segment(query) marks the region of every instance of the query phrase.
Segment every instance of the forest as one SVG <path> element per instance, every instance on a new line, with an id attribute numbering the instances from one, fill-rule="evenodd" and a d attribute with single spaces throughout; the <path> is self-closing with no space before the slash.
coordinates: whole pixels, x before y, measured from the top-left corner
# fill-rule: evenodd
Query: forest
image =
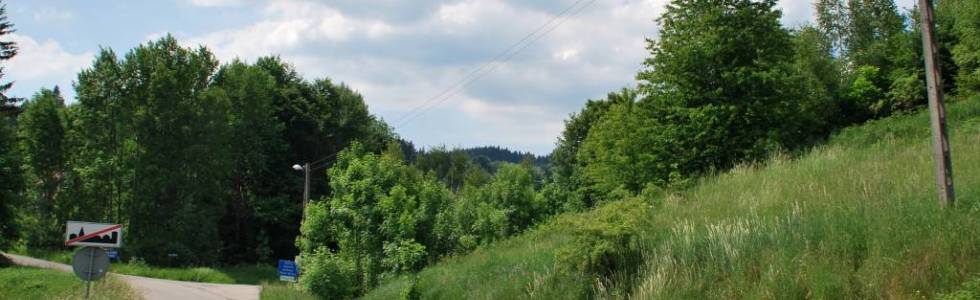
<path id="1" fill-rule="evenodd" d="M 527 231 L 561 213 L 581 212 L 638 195 L 657 195 L 690 187 L 701 178 L 775 156 L 794 156 L 805 152 L 847 126 L 913 112 L 927 103 L 918 10 L 901 11 L 892 0 L 816 0 L 816 23 L 789 29 L 781 24 L 775 0 L 673 0 L 651 26 L 659 26 L 659 38 L 646 40 L 649 53 L 632 85 L 588 101 L 580 111 L 569 116 L 550 156 L 539 157 L 494 146 L 465 149 L 418 149 L 370 111 L 356 88 L 325 78 L 306 80 L 290 64 L 274 55 L 247 61 L 219 62 L 207 47 L 185 48 L 171 35 L 142 44 L 122 54 L 104 48 L 73 82 L 76 99 L 67 105 L 59 86 L 38 91 L 29 99 L 3 98 L 0 145 L 0 248 L 60 249 L 66 219 L 124 223 L 126 235 L 125 259 L 157 265 L 171 264 L 166 255 L 179 254 L 182 264 L 199 266 L 265 263 L 296 256 L 302 270 L 301 287 L 317 296 L 347 298 L 365 295 L 384 281 Z M 944 93 L 965 99 L 980 92 L 980 3 L 973 0 L 937 0 L 936 21 Z M 577 271 L 603 274 L 617 260 L 603 258 L 604 253 L 622 254 L 603 238 L 617 234 L 597 229 L 592 260 Z M 303 205 L 303 175 L 288 166 L 315 161 L 311 203 Z M 0 61 L 16 55 L 15 45 L 0 43 Z M 0 38 L 14 25 L 0 21 Z"/>

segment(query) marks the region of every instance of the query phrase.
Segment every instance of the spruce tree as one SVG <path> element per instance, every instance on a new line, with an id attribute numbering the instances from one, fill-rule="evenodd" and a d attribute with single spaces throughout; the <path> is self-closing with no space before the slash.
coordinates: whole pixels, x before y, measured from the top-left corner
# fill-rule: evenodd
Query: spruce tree
<path id="1" fill-rule="evenodd" d="M 6 61 L 12 58 L 18 54 L 18 48 L 15 42 L 6 39 L 10 34 L 14 32 L 13 25 L 8 19 L 6 12 L 6 5 L 0 0 L 0 62 Z M 15 114 L 19 111 L 17 104 L 20 99 L 7 96 L 7 92 L 12 86 L 14 82 L 8 82 L 4 83 L 0 82 L 0 110 L 4 115 Z M 4 75 L 4 68 L 0 65 L 0 80 Z"/>

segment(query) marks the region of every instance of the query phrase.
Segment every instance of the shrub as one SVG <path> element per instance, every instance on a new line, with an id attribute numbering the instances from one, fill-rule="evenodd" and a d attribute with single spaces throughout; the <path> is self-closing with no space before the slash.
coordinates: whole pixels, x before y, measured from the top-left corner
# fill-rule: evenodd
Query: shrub
<path id="1" fill-rule="evenodd" d="M 587 213 L 588 217 L 574 219 L 571 223 L 562 226 L 572 229 L 573 242 L 559 249 L 556 253 L 556 266 L 560 272 L 578 272 L 597 277 L 608 278 L 617 274 L 630 274 L 634 273 L 643 260 L 641 256 L 644 242 L 643 229 L 650 226 L 647 222 L 648 210 L 651 205 L 637 198 L 611 203 L 595 211 Z"/>
<path id="2" fill-rule="evenodd" d="M 349 264 L 349 260 L 342 259 L 335 254 L 321 248 L 314 253 L 311 257 L 304 257 L 303 262 L 300 266 L 303 274 L 300 278 L 300 284 L 307 291 L 321 298 L 328 299 L 332 299 L 336 298 L 343 299 L 353 298 L 356 294 L 356 282 L 354 267 Z"/>

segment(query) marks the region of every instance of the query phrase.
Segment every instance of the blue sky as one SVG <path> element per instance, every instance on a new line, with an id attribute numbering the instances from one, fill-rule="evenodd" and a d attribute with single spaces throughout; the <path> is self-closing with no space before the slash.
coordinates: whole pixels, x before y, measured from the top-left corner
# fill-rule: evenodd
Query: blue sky
<path id="1" fill-rule="evenodd" d="M 58 85 L 72 98 L 71 85 L 78 71 L 90 65 L 95 52 L 106 46 L 122 54 L 141 43 L 171 33 L 187 46 L 207 45 L 224 63 L 236 57 L 250 62 L 262 55 L 280 55 L 308 79 L 326 78 L 345 83 L 363 94 L 372 112 L 396 127 L 397 134 L 422 146 L 462 146 L 497 145 L 544 155 L 551 151 L 569 113 L 578 111 L 587 99 L 599 99 L 609 92 L 633 85 L 635 75 L 647 54 L 644 39 L 655 39 L 658 27 L 654 20 L 663 10 L 665 0 L 597 0 L 569 18 L 554 30 L 507 61 L 493 64 L 493 71 L 440 101 L 431 101 L 473 71 L 491 62 L 503 51 L 576 2 L 581 7 L 590 0 L 554 0 L 532 1 L 510 0 L 342 0 L 324 1 L 302 0 L 261 1 L 255 0 L 163 0 L 155 1 L 63 0 L 35 1 L 6 1 L 9 16 L 17 31 L 12 39 L 18 42 L 22 53 L 6 64 L 6 80 L 15 80 L 10 96 L 28 97 L 42 87 Z M 813 20 L 810 0 L 782 0 L 783 22 L 790 28 Z M 899 0 L 900 7 L 911 7 L 913 0 Z M 430 107 L 412 118 L 418 107 Z"/>

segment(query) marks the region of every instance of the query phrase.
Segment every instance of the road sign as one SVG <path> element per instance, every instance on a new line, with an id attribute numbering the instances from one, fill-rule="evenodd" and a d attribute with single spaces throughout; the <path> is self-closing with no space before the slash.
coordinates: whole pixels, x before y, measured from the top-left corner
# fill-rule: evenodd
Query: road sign
<path id="1" fill-rule="evenodd" d="M 85 247 L 75 253 L 72 263 L 73 270 L 76 275 L 83 280 L 88 281 L 94 281 L 103 277 L 107 271 L 109 266 L 109 259 L 104 249 L 93 247 Z"/>
<path id="2" fill-rule="evenodd" d="M 119 258 L 119 253 L 118 249 L 113 248 L 111 249 L 107 249 L 106 251 L 107 255 L 110 260 L 118 260 Z"/>
<path id="3" fill-rule="evenodd" d="M 66 235 L 65 246 L 91 246 L 113 248 L 121 247 L 122 243 L 122 224 L 112 224 L 96 223 L 73 221 L 68 221 L 66 228 Z"/>
<path id="4" fill-rule="evenodd" d="M 294 261 L 286 260 L 279 260 L 278 265 L 278 271 L 281 281 L 295 282 L 298 276 L 296 265 Z"/>

